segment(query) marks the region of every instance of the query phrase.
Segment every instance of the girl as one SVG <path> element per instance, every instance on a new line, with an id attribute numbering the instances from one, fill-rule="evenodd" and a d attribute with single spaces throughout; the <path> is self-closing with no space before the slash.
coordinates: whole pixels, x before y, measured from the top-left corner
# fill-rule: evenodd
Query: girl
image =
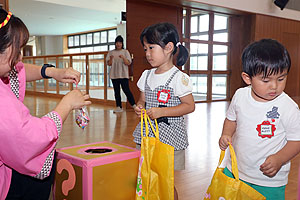
<path id="1" fill-rule="evenodd" d="M 72 83 L 80 81 L 80 73 L 71 69 L 58 69 L 44 65 L 43 67 L 27 64 L 25 65 L 19 61 L 22 59 L 21 50 L 26 44 L 29 38 L 29 34 L 28 30 L 22 21 L 18 18 L 0 8 L 0 110 L 0 200 L 21 199 L 31 199 L 48 200 L 53 176 L 49 178 L 49 174 L 54 175 L 54 170 L 52 170 L 56 144 L 60 133 L 62 124 L 67 117 L 70 111 L 76 108 L 80 108 L 91 103 L 90 101 L 86 101 L 90 96 L 84 95 L 78 90 L 73 90 L 63 97 L 60 102 L 53 111 L 40 118 L 31 116 L 29 111 L 23 103 L 25 93 L 26 81 L 31 81 L 45 78 L 52 77 L 59 81 Z"/>
<path id="2" fill-rule="evenodd" d="M 136 86 L 141 90 L 140 97 L 134 110 L 139 117 L 141 113 L 141 109 L 146 108 L 148 116 L 152 119 L 157 119 L 161 141 L 174 147 L 175 151 L 174 153 L 175 157 L 174 168 L 176 170 L 180 170 L 185 168 L 185 150 L 188 145 L 188 138 L 183 115 L 193 112 L 195 108 L 194 100 L 192 94 L 192 83 L 187 75 L 174 66 L 173 62 L 173 58 L 177 51 L 179 52 L 176 58 L 178 67 L 185 64 L 188 58 L 188 51 L 179 41 L 179 37 L 175 26 L 169 23 L 160 23 L 148 27 L 142 32 L 140 39 L 145 51 L 147 60 L 154 69 L 144 71 Z M 134 140 L 137 144 L 137 148 L 140 149 L 141 139 L 141 125 L 138 124 L 133 134 Z M 149 136 L 155 137 L 150 127 L 150 130 Z M 178 200 L 176 188 L 175 190 L 174 198 Z"/>
<path id="3" fill-rule="evenodd" d="M 122 88 L 131 106 L 135 107 L 135 101 L 133 96 L 130 90 L 128 80 L 129 79 L 128 66 L 131 64 L 132 60 L 130 56 L 129 51 L 124 49 L 123 39 L 120 35 L 116 37 L 115 42 L 115 50 L 110 51 L 107 56 L 106 59 L 108 65 L 111 66 L 110 72 L 109 74 L 113 84 L 116 103 L 117 108 L 114 110 L 114 114 L 116 112 L 123 112 L 122 105 L 120 91 L 120 86 L 122 86 Z"/>

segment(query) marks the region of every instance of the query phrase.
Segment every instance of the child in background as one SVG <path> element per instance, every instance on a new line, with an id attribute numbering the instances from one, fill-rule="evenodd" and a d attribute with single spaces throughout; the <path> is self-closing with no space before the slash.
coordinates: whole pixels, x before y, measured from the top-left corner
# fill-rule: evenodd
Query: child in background
<path id="1" fill-rule="evenodd" d="M 174 25 L 167 23 L 159 23 L 145 28 L 141 34 L 140 39 L 145 51 L 146 58 L 153 68 L 149 70 L 145 70 L 139 80 L 137 85 L 141 92 L 137 105 L 134 109 L 137 115 L 141 116 L 141 109 L 145 108 L 147 113 L 151 119 L 151 123 L 154 124 L 153 119 L 157 119 L 161 142 L 168 144 L 174 147 L 175 151 L 174 166 L 175 170 L 180 170 L 185 168 L 185 150 L 188 145 L 188 139 L 187 132 L 183 115 L 193 112 L 195 108 L 194 100 L 192 94 L 192 84 L 188 76 L 177 68 L 173 63 L 173 58 L 177 51 L 178 53 L 176 58 L 178 67 L 184 65 L 188 58 L 188 51 L 179 41 L 178 33 Z M 133 134 L 138 149 L 140 149 L 141 139 L 141 125 L 139 122 Z M 149 127 L 149 136 L 154 137 L 153 131 Z M 176 190 L 174 187 L 174 198 L 178 199 Z"/>
<path id="2" fill-rule="evenodd" d="M 22 59 L 21 50 L 26 44 L 29 38 L 29 33 L 24 23 L 10 12 L 0 9 L 0 114 L 0 200 L 32 199 L 41 200 L 48 200 L 55 171 L 54 163 L 55 148 L 62 128 L 62 124 L 73 109 L 82 107 L 91 103 L 90 101 L 86 101 L 90 96 L 84 95 L 78 90 L 74 90 L 65 95 L 53 111 L 40 118 L 35 117 L 31 115 L 28 109 L 23 103 L 26 85 L 26 81 L 32 81 L 52 77 L 58 81 L 67 83 L 80 82 L 80 73 L 72 69 L 61 69 L 55 68 L 50 65 L 38 66 L 30 64 L 24 64 L 20 62 Z"/>
<path id="3" fill-rule="evenodd" d="M 242 78 L 248 86 L 237 90 L 228 109 L 223 127 L 222 135 L 219 141 L 219 145 L 222 150 L 226 150 L 228 143 L 232 143 L 235 150 L 237 159 L 240 179 L 255 189 L 267 198 L 267 200 L 285 200 L 285 188 L 288 181 L 288 176 L 290 168 L 290 160 L 300 152 L 300 113 L 297 105 L 284 91 L 288 74 L 291 64 L 289 55 L 285 47 L 275 40 L 269 39 L 263 39 L 249 45 L 244 51 L 242 55 L 242 63 L 243 67 Z M 231 162 L 228 162 L 224 172 L 227 176 L 233 177 L 231 171 Z"/>

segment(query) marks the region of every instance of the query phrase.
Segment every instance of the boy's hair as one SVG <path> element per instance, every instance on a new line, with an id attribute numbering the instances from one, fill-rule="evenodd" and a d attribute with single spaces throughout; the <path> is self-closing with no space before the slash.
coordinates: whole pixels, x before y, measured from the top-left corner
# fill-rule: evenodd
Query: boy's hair
<path id="1" fill-rule="evenodd" d="M 156 44 L 162 47 L 163 49 L 171 41 L 174 45 L 174 49 L 172 53 L 174 56 L 177 51 L 177 48 L 179 48 L 179 54 L 177 55 L 177 59 L 176 63 L 179 67 L 185 64 L 188 58 L 189 54 L 187 49 L 183 45 L 179 44 L 179 36 L 176 28 L 173 24 L 165 22 L 166 23 L 161 23 L 155 24 L 145 28 L 141 34 L 140 36 L 140 40 L 143 46 L 145 41 L 150 44 Z"/>
<path id="2" fill-rule="evenodd" d="M 21 55 L 21 49 L 27 44 L 29 37 L 29 32 L 27 28 L 23 22 L 17 17 L 13 15 L 12 15 L 10 19 L 6 25 L 0 28 L 0 54 L 3 54 L 6 49 L 10 46 L 12 46 L 12 51 L 9 59 L 11 68 L 13 67 L 17 64 L 18 60 Z M 8 14 L 4 9 L 0 9 L 0 23 L 2 23 L 6 18 Z"/>
<path id="3" fill-rule="evenodd" d="M 247 46 L 244 50 L 242 56 L 242 60 L 243 72 L 247 73 L 251 77 L 261 74 L 263 74 L 263 77 L 267 77 L 271 75 L 281 73 L 285 70 L 290 71 L 291 62 L 289 54 L 285 47 L 277 41 L 272 39 L 263 39 L 253 43 Z"/>
<path id="4" fill-rule="evenodd" d="M 124 46 L 123 40 L 124 41 L 122 36 L 120 35 L 118 35 L 115 39 L 115 45 L 117 42 L 121 42 L 122 44 L 122 48 L 123 50 Z"/>

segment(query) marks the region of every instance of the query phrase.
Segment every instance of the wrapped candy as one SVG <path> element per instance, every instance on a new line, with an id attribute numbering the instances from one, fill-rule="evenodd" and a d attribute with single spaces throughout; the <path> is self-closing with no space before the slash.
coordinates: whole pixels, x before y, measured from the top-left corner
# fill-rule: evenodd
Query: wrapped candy
<path id="1" fill-rule="evenodd" d="M 80 128 L 84 129 L 88 124 L 90 120 L 87 110 L 87 109 L 84 105 L 84 107 L 77 110 L 76 111 L 75 118 L 76 122 Z"/>
<path id="2" fill-rule="evenodd" d="M 75 120 L 76 122 L 80 128 L 84 129 L 88 124 L 90 120 L 87 109 L 85 106 L 81 108 L 77 110 L 76 109 Z M 76 86 L 76 90 L 78 87 L 78 82 L 75 82 Z"/>

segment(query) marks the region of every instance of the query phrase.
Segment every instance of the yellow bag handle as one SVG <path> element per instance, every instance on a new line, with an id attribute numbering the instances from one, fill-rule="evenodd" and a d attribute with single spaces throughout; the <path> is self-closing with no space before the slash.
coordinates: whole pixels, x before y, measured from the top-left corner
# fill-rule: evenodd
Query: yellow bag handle
<path id="1" fill-rule="evenodd" d="M 234 149 L 230 143 L 229 144 L 229 148 L 231 157 L 232 167 L 232 172 L 236 180 L 239 180 L 239 176 L 237 162 L 235 153 Z M 219 160 L 218 167 L 220 166 L 223 160 L 225 155 L 225 151 L 222 150 L 220 156 Z"/>
<path id="2" fill-rule="evenodd" d="M 145 109 L 142 109 L 141 112 L 141 138 L 145 137 L 143 135 L 143 124 L 145 120 L 146 136 L 147 138 L 149 134 L 148 121 L 154 134 L 157 139 L 159 139 L 159 137 L 158 124 L 156 119 L 153 121 L 155 121 L 156 131 L 154 128 L 152 124 L 148 115 L 147 114 Z"/>

